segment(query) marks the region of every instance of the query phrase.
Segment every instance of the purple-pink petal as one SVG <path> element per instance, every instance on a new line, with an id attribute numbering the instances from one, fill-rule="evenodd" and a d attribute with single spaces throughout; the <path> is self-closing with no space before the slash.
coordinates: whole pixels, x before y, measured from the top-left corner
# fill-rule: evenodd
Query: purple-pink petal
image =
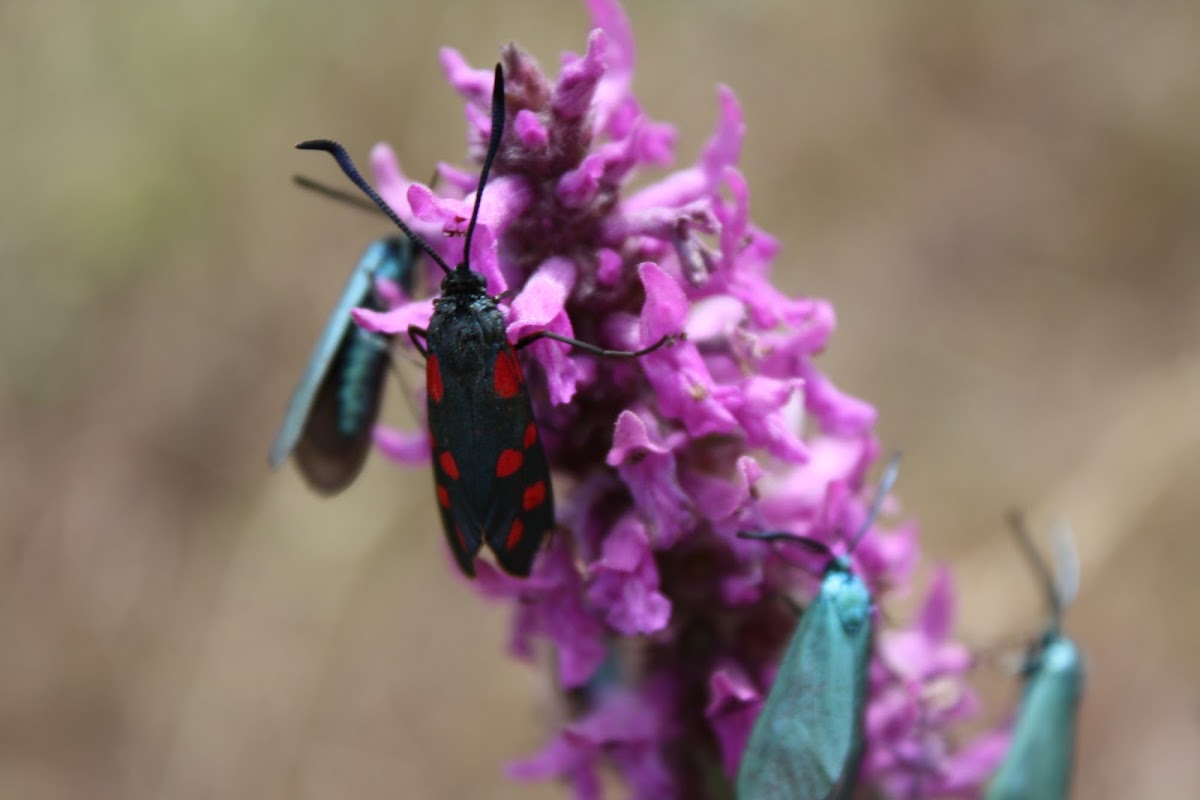
<path id="1" fill-rule="evenodd" d="M 578 120 L 589 110 L 597 86 L 606 69 L 605 58 L 607 47 L 607 37 L 602 29 L 592 31 L 588 41 L 588 48 L 584 57 L 564 66 L 555 87 L 552 107 L 556 117 L 562 120 Z"/>
<path id="2" fill-rule="evenodd" d="M 386 312 L 375 311 L 367 308 L 356 308 L 351 310 L 351 317 L 358 326 L 368 331 L 390 335 L 401 334 L 406 335 L 410 326 L 427 328 L 433 309 L 431 300 L 427 299 L 405 303 Z"/>
<path id="3" fill-rule="evenodd" d="M 373 431 L 373 442 L 384 455 L 401 464 L 412 465 L 428 464 L 430 456 L 429 436 L 424 430 L 414 431 L 403 431 L 384 425 L 376 425 Z"/>
<path id="4" fill-rule="evenodd" d="M 486 105 L 490 103 L 494 77 L 492 69 L 475 69 L 469 65 L 458 50 L 444 46 L 439 52 L 439 59 L 447 80 L 456 91 L 471 103 Z"/>
<path id="5" fill-rule="evenodd" d="M 754 684 L 739 666 L 728 664 L 713 672 L 709 680 L 709 701 L 705 711 L 717 739 L 725 772 L 729 776 L 735 775 L 754 723 L 761 708 L 762 698 Z"/>
<path id="6" fill-rule="evenodd" d="M 524 147 L 530 150 L 542 150 L 549 144 L 549 133 L 539 116 L 529 109 L 522 109 L 514 117 L 513 126 Z"/>
<path id="7" fill-rule="evenodd" d="M 630 636 L 657 632 L 666 626 L 670 617 L 671 601 L 659 592 L 659 577 L 644 526 L 635 517 L 627 516 L 613 528 L 603 544 L 603 555 L 599 560 L 590 565 L 591 579 L 588 589 L 589 601 L 598 608 L 604 609 L 609 625 L 620 633 Z"/>
<path id="8" fill-rule="evenodd" d="M 682 329 L 688 313 L 688 303 L 680 285 L 653 262 L 646 262 L 638 266 L 638 272 L 645 290 L 646 296 L 641 315 L 641 331 L 643 343 L 648 346 L 668 335 L 678 334 Z"/>

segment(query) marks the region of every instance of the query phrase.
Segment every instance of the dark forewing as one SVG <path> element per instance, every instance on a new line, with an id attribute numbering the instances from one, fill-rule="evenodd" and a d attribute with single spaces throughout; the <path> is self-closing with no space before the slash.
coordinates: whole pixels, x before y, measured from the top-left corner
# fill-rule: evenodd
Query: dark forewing
<path id="1" fill-rule="evenodd" d="M 485 540 L 506 572 L 520 576 L 528 575 L 540 541 L 553 522 L 553 505 L 547 463 L 515 354 L 507 344 L 484 355 L 478 369 L 458 374 L 441 367 L 441 360 L 432 343 L 427 363 L 428 413 L 433 446 L 435 483 L 445 531 L 459 564 L 467 574 L 473 574 L 472 560 Z"/>
<path id="2" fill-rule="evenodd" d="M 349 312 L 363 302 L 371 288 L 372 263 L 364 256 L 352 273 L 312 352 L 304 373 L 291 398 L 282 426 L 271 448 L 269 462 L 274 469 L 280 466 L 292 452 L 304 432 L 306 423 L 317 397 L 331 372 L 339 351 L 343 346 L 353 323 Z"/>
<path id="3" fill-rule="evenodd" d="M 270 465 L 277 468 L 294 450 L 300 471 L 314 489 L 324 494 L 335 494 L 349 485 L 360 472 L 370 448 L 372 427 L 378 414 L 388 358 L 387 347 L 390 337 L 358 331 L 349 315 L 353 308 L 364 305 L 379 310 L 384 304 L 375 296 L 374 281 L 382 277 L 396 282 L 411 293 L 415 273 L 412 247 L 406 240 L 392 237 L 373 242 L 360 258 L 316 344 L 305 371 L 291 399 L 283 424 L 270 451 Z"/>
<path id="4" fill-rule="evenodd" d="M 343 348 L 327 378 L 322 382 L 305 424 L 304 433 L 294 450 L 295 461 L 302 474 L 313 489 L 327 495 L 337 494 L 351 484 L 361 471 L 371 447 L 373 423 L 378 417 L 388 360 L 386 340 L 373 345 L 367 340 L 377 335 L 364 333 L 357 338 L 357 353 L 352 353 L 350 348 Z M 349 434 L 345 429 L 346 391 L 352 391 L 357 396 L 358 412 L 354 420 L 356 430 Z M 336 378 L 345 374 L 346 368 L 343 362 L 351 358 L 362 359 L 364 363 L 356 370 L 357 378 L 353 386 L 346 387 Z M 348 339 L 352 341 L 356 339 L 352 330 Z"/>

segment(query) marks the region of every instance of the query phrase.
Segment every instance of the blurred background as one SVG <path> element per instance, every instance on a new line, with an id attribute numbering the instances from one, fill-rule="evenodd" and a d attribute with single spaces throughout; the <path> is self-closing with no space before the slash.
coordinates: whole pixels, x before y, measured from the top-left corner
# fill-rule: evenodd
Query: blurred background
<path id="1" fill-rule="evenodd" d="M 389 231 L 377 218 L 294 189 L 295 171 L 337 180 L 326 159 L 290 149 L 301 137 L 335 136 L 361 158 L 377 139 L 393 142 L 409 174 L 424 179 L 438 160 L 464 163 L 462 104 L 442 80 L 437 47 L 452 43 L 477 65 L 492 65 L 503 42 L 518 40 L 553 72 L 561 49 L 582 50 L 590 21 L 579 3 L 364 2 L 353 13 L 310 2 L 52 2 L 0 4 L 0 776 L 0 798 L 560 798 L 559 786 L 518 787 L 500 777 L 504 763 L 541 745 L 549 694 L 537 672 L 505 658 L 506 614 L 479 601 L 450 568 L 430 501 L 428 475 L 373 461 L 355 487 L 331 502 L 308 493 L 291 467 L 271 475 L 264 458 L 300 369 L 342 283 L 368 240 Z M 1067 625 L 1091 658 L 1075 797 L 1189 797 L 1200 779 L 1200 179 L 1200 6 L 1193 4 L 904 3 L 863 9 L 779 0 L 631 3 L 639 49 L 638 93 L 651 116 L 679 125 L 679 161 L 692 162 L 713 126 L 718 81 L 735 88 L 750 126 L 743 161 L 758 223 L 783 240 L 778 279 L 790 291 L 832 298 L 840 328 L 822 365 L 842 387 L 878 405 L 884 446 L 905 450 L 902 503 L 922 524 L 927 563 L 950 562 L 959 576 L 961 638 L 978 649 L 1028 640 L 1045 619 L 1040 596 L 1001 519 L 1010 504 L 1025 506 L 1040 531 L 1058 515 L 1073 522 L 1083 564 L 1083 589 Z M 1011 677 L 980 670 L 994 712 L 1016 696 Z M 393 390 L 387 417 L 404 424 L 411 413 Z"/>

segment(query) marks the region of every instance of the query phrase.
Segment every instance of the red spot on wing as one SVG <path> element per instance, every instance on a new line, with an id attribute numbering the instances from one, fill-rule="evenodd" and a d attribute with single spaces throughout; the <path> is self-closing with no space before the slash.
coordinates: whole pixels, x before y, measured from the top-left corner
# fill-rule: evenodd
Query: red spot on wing
<path id="1" fill-rule="evenodd" d="M 460 526 L 455 522 L 455 531 L 457 539 L 463 551 L 469 551 L 468 545 Z"/>
<path id="2" fill-rule="evenodd" d="M 430 354 L 427 359 L 426 365 L 427 379 L 427 391 L 430 398 L 436 403 L 440 403 L 444 396 L 444 387 L 440 370 L 440 366 L 436 355 Z"/>
<path id="3" fill-rule="evenodd" d="M 459 470 L 452 454 L 447 450 L 439 454 L 439 464 L 448 477 L 456 481 L 460 476 Z"/>
<path id="4" fill-rule="evenodd" d="M 494 389 L 497 396 L 503 399 L 509 399 L 515 397 L 521 390 L 523 377 L 520 366 L 513 351 L 506 346 L 497 356 L 494 367 Z"/>
<path id="5" fill-rule="evenodd" d="M 510 476 L 516 472 L 522 466 L 524 458 L 523 454 L 519 451 L 514 449 L 505 449 L 501 453 L 498 459 L 496 467 L 496 475 L 501 478 Z"/>
<path id="6" fill-rule="evenodd" d="M 509 550 L 513 549 L 519 544 L 524 532 L 524 525 L 521 519 L 517 518 L 513 522 L 507 537 L 505 544 L 505 548 Z"/>
<path id="7" fill-rule="evenodd" d="M 530 448 L 537 440 L 537 428 L 536 423 L 531 421 L 528 425 L 524 433 L 524 439 L 523 444 L 526 449 Z"/>
<path id="8" fill-rule="evenodd" d="M 439 483 L 436 488 L 436 492 L 439 504 L 444 508 L 449 509 L 450 507 L 450 498 L 447 489 Z"/>
<path id="9" fill-rule="evenodd" d="M 546 493 L 546 486 L 545 482 L 540 480 L 526 488 L 524 492 L 522 506 L 525 511 L 529 511 L 539 506 L 545 501 Z"/>

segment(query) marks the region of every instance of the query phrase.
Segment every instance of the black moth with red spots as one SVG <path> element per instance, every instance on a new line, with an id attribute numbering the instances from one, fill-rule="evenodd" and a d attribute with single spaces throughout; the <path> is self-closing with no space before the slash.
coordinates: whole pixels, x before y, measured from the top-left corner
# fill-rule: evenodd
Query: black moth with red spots
<path id="1" fill-rule="evenodd" d="M 540 440 L 519 361 L 507 339 L 503 317 L 478 273 L 458 269 L 446 275 L 427 331 L 409 331 L 419 349 L 418 336 L 425 338 L 428 411 L 437 499 L 444 528 L 461 570 L 472 576 L 474 557 L 485 540 L 503 568 L 514 575 L 527 576 L 544 533 L 553 527 L 554 515 L 547 460 Z"/>
<path id="2" fill-rule="evenodd" d="M 488 295 L 484 276 L 471 270 L 467 261 L 484 187 L 503 135 L 505 112 L 503 71 L 497 64 L 492 100 L 492 130 L 464 243 L 464 260 L 452 270 L 430 246 L 408 228 L 360 175 L 346 151 L 338 143 L 319 139 L 300 143 L 297 148 L 330 152 L 347 176 L 424 251 L 446 272 L 428 329 L 409 327 L 409 338 L 426 359 L 428 415 L 436 496 L 446 537 L 463 572 L 474 577 L 474 559 L 485 541 L 506 573 L 527 577 L 542 541 L 554 524 L 554 509 L 549 470 L 516 351 L 541 338 L 555 339 L 598 356 L 633 357 L 648 353 L 675 339 L 669 335 L 639 352 L 608 350 L 542 330 L 510 345 L 497 299 Z"/>

